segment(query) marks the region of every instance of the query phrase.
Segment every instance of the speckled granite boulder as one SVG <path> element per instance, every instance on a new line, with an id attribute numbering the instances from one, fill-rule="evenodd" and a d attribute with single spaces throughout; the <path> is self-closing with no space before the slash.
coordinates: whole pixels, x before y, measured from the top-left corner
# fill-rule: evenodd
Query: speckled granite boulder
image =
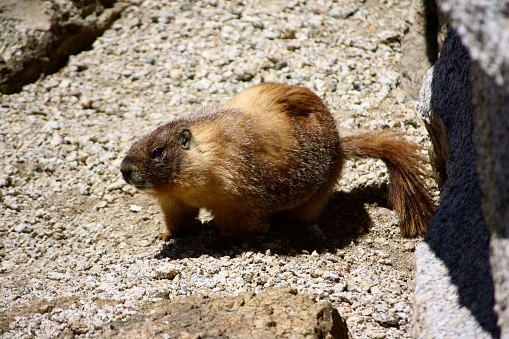
<path id="1" fill-rule="evenodd" d="M 441 204 L 429 225 L 429 230 L 424 242 L 417 247 L 417 263 L 415 302 L 416 336 L 434 336 L 509 337 L 509 329 L 509 201 L 509 33 L 507 8 L 509 1 L 483 2 L 451 0 L 438 2 L 452 28 L 445 42 L 438 61 L 426 76 L 421 94 L 421 111 L 433 141 L 437 157 L 445 166 L 447 180 L 443 188 Z"/>
<path id="2" fill-rule="evenodd" d="M 64 64 L 69 56 L 90 47 L 97 36 L 103 33 L 118 16 L 127 3 L 114 0 L 86 1 L 36 0 L 5 0 L 0 3 L 0 64 L 0 93 L 13 93 L 21 90 L 22 86 L 34 81 L 44 74 L 48 74 L 56 71 Z"/>
<path id="3" fill-rule="evenodd" d="M 316 338 L 345 339 L 350 338 L 346 325 L 336 309 L 326 302 L 316 302 L 309 295 L 299 294 L 289 289 L 268 289 L 256 295 L 250 292 L 241 294 L 235 297 L 209 297 L 205 295 L 197 295 L 174 301 L 159 301 L 127 322 L 119 322 L 111 324 L 112 330 L 104 334 L 101 338 L 133 337 L 158 338 L 170 337 L 175 338 L 278 338 Z"/>

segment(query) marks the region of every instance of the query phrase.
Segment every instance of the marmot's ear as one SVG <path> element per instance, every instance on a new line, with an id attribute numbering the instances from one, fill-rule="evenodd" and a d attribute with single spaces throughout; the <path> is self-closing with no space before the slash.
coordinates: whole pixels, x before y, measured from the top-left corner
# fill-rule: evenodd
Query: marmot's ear
<path id="1" fill-rule="evenodd" d="M 192 136 L 191 131 L 188 129 L 182 129 L 178 134 L 178 142 L 181 148 L 188 150 L 190 147 Z"/>

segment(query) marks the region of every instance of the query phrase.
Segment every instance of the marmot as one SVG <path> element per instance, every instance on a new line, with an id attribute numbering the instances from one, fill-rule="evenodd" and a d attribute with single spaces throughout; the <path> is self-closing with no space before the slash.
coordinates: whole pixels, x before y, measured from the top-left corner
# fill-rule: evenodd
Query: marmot
<path id="1" fill-rule="evenodd" d="M 279 212 L 305 222 L 311 221 L 318 216 L 331 195 L 340 176 L 345 159 L 352 157 L 372 157 L 382 159 L 387 165 L 389 173 L 389 202 L 400 218 L 400 229 L 403 236 L 412 237 L 424 234 L 427 222 L 433 213 L 434 207 L 425 183 L 424 159 L 420 154 L 422 147 L 404 140 L 397 134 L 386 131 L 366 133 L 354 136 L 340 137 L 332 115 L 319 97 L 307 88 L 275 83 L 264 83 L 247 89 L 223 105 L 215 108 L 204 108 L 160 126 L 134 144 L 121 164 L 121 172 L 126 182 L 156 197 L 164 214 L 167 231 L 158 235 L 163 240 L 185 233 L 197 217 L 200 207 L 210 211 L 223 237 L 240 238 L 267 232 L 269 216 Z"/>

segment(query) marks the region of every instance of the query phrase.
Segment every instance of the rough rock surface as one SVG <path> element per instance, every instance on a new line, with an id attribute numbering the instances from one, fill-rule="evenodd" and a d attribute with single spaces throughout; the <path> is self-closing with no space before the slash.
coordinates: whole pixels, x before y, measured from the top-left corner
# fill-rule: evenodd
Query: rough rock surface
<path id="1" fill-rule="evenodd" d="M 509 337 L 509 185 L 509 89 L 500 87 L 494 76 L 488 75 L 483 69 L 476 66 L 473 70 L 477 124 L 479 163 L 480 184 L 483 192 L 482 200 L 485 220 L 491 232 L 490 247 L 491 251 L 490 260 L 495 288 L 495 298 L 496 304 L 495 308 L 499 317 L 498 323 L 501 330 L 501 337 L 505 338 Z"/>
<path id="2" fill-rule="evenodd" d="M 506 92 L 509 88 L 509 35 L 507 19 L 509 15 L 507 9 L 509 4 L 508 0 L 496 1 L 454 0 L 439 0 L 438 3 L 449 18 L 452 25 L 456 28 L 472 59 L 479 64 L 479 70 L 494 78 L 495 82 Z"/>
<path id="3" fill-rule="evenodd" d="M 470 79 L 470 62 L 467 51 L 462 45 L 457 35 L 451 30 L 443 45 L 439 59 L 425 79 L 423 89 L 423 100 L 421 108 L 425 120 L 430 120 L 438 111 L 448 133 L 450 144 L 450 154 L 446 164 L 448 178 L 441 192 L 441 202 L 430 222 L 424 241 L 418 245 L 416 253 L 415 322 L 416 337 L 461 337 L 467 334 L 474 338 L 488 337 L 496 333 L 496 316 L 494 312 L 493 284 L 489 262 L 489 237 L 487 228 L 482 215 L 480 187 L 478 183 L 477 162 L 477 155 L 473 133 L 474 118 L 472 100 L 472 87 Z M 440 126 L 438 133 L 430 132 L 430 136 L 441 132 Z"/>
<path id="4" fill-rule="evenodd" d="M 116 2 L 116 0 L 85 1 L 39 0 L 2 0 L 0 6 L 0 93 L 12 93 L 20 91 L 22 86 L 37 80 L 41 75 L 53 73 L 65 63 L 69 56 L 90 47 L 93 41 L 108 28 L 111 23 L 118 18 L 121 11 L 127 6 L 127 2 Z"/>
<path id="5" fill-rule="evenodd" d="M 128 338 L 203 338 L 223 337 L 228 338 L 251 338 L 255 339 L 270 338 L 316 338 L 345 339 L 349 338 L 346 324 L 337 311 L 329 302 L 316 302 L 310 295 L 300 294 L 289 289 L 274 289 L 269 288 L 256 295 L 250 291 L 235 297 L 209 297 L 205 295 L 198 295 L 177 301 L 162 300 L 142 309 L 137 315 L 125 322 L 111 323 L 110 326 L 113 330 L 106 332 L 100 338 L 116 338 L 120 336 Z"/>
<path id="6" fill-rule="evenodd" d="M 417 248 L 416 299 L 416 330 L 419 335 L 449 337 L 470 335 L 474 337 L 509 337 L 509 170 L 509 67 L 509 32 L 507 8 L 509 1 L 489 2 L 443 0 L 438 3 L 448 16 L 452 29 L 434 68 L 428 72 L 422 91 L 422 110 L 440 162 L 447 158 L 447 180 L 441 195 L 441 204 L 429 225 L 429 230 L 424 243 Z"/>
<path id="7" fill-rule="evenodd" d="M 320 301 L 328 301 L 342 315 L 353 338 L 409 338 L 412 320 L 414 251 L 417 240 L 400 238 L 396 214 L 386 207 L 387 170 L 381 161 L 369 160 L 349 161 L 332 199 L 318 223 L 306 226 L 289 223 L 274 224 L 266 237 L 256 238 L 222 252 L 206 246 L 217 233 L 205 212 L 195 234 L 165 243 L 153 239 L 163 227 L 161 214 L 154 201 L 124 183 L 119 172 L 119 164 L 134 140 L 165 121 L 203 105 L 223 103 L 241 90 L 265 80 L 308 86 L 323 98 L 335 116 L 342 133 L 358 133 L 368 130 L 389 128 L 424 146 L 430 146 L 423 124 L 414 117 L 416 101 L 399 88 L 401 74 L 397 69 L 401 55 L 401 39 L 408 26 L 408 1 L 273 1 L 269 2 L 208 0 L 196 1 L 148 0 L 128 7 L 119 19 L 92 44 L 92 49 L 70 57 L 68 64 L 58 72 L 24 87 L 21 92 L 0 97 L 0 328 L 3 338 L 98 337 L 146 309 L 164 299 L 190 301 L 198 292 L 211 298 L 251 292 L 258 294 L 269 287 L 287 287 Z"/>
<path id="8" fill-rule="evenodd" d="M 479 155 L 478 165 L 484 217 L 491 234 L 490 245 L 491 253 L 490 258 L 495 286 L 495 299 L 502 338 L 509 338 L 509 12 L 509 1 L 479 2 L 469 0 L 464 2 L 452 1 L 444 1 L 444 6 L 449 7 L 449 14 L 473 60 L 471 70 L 473 85 L 473 99 L 476 121 L 477 148 Z M 474 5 L 476 10 L 472 11 Z"/>

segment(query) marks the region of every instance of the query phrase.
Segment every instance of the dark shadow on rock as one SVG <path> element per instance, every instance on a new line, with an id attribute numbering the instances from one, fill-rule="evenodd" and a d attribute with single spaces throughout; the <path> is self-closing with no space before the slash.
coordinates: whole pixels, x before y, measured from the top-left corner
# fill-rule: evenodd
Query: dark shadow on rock
<path id="1" fill-rule="evenodd" d="M 425 28 L 426 52 L 427 57 L 430 63 L 433 64 L 435 63 L 438 57 L 439 51 L 438 40 L 437 40 L 439 29 L 439 14 L 436 2 L 435 0 L 423 0 L 422 4 L 424 8 Z"/>
<path id="2" fill-rule="evenodd" d="M 375 186 L 365 186 L 354 189 L 349 192 L 335 192 L 317 222 L 313 224 L 301 224 L 284 220 L 278 220 L 277 215 L 272 221 L 268 234 L 252 238 L 236 243 L 224 250 L 219 250 L 209 246 L 219 234 L 217 229 L 213 225 L 213 221 L 203 224 L 197 223 L 195 229 L 187 236 L 175 239 L 163 245 L 161 251 L 155 257 L 160 259 L 164 258 L 179 259 L 190 257 L 198 257 L 205 254 L 216 257 L 228 255 L 235 256 L 247 251 L 258 252 L 265 252 L 269 249 L 271 253 L 283 255 L 295 255 L 307 251 L 325 252 L 343 248 L 355 241 L 365 234 L 369 232 L 372 222 L 365 207 L 366 203 L 387 207 L 387 187 L 384 183 L 381 187 Z"/>
<path id="3" fill-rule="evenodd" d="M 434 67 L 431 104 L 433 110 L 440 113 L 449 132 L 451 153 L 447 162 L 448 179 L 441 193 L 441 203 L 428 225 L 428 230 L 424 241 L 428 244 L 435 254 L 448 268 L 451 281 L 457 288 L 461 306 L 467 307 L 483 329 L 496 337 L 501 336 L 497 327 L 497 316 L 494 310 L 494 288 L 489 260 L 489 236 L 487 227 L 484 221 L 481 206 L 481 193 L 478 181 L 477 162 L 477 153 L 474 141 L 473 123 L 472 86 L 470 75 L 470 56 L 455 32 L 450 30 L 441 52 L 441 56 Z"/>

